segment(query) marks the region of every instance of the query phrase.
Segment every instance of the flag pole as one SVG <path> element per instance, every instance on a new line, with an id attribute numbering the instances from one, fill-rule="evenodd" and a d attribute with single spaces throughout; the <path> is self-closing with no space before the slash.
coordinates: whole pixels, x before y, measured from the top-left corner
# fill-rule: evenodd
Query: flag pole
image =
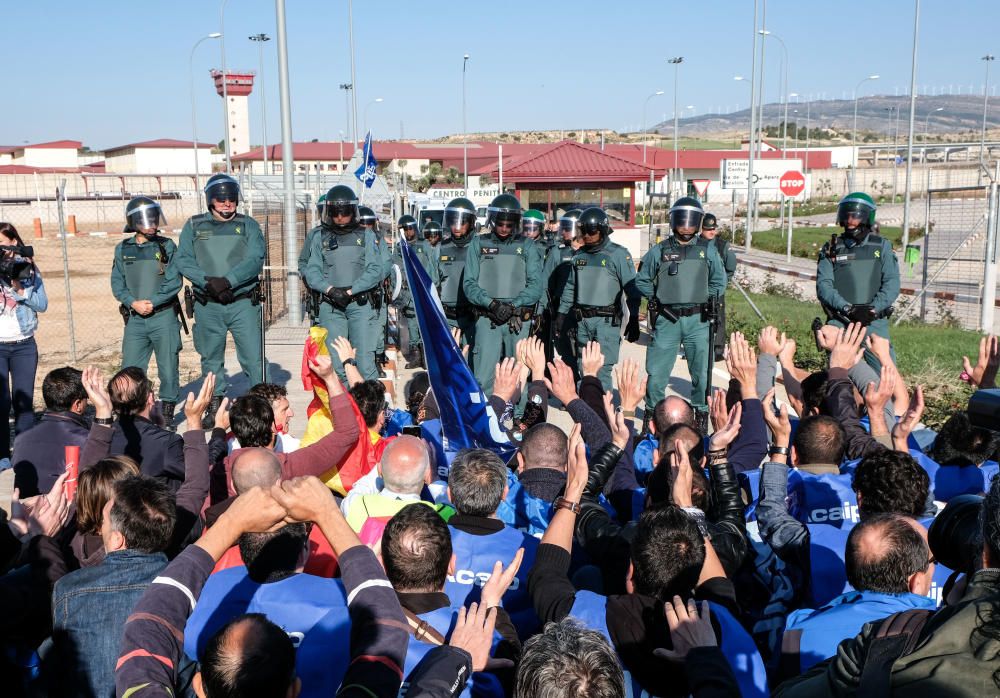
<path id="1" fill-rule="evenodd" d="M 369 130 L 366 135 L 364 151 L 363 155 L 364 159 L 362 165 L 364 173 L 364 177 L 361 181 L 362 185 L 360 199 L 360 205 L 364 205 L 364 200 L 366 189 L 368 188 L 367 179 L 368 179 L 367 166 L 369 159 L 371 147 L 371 133 Z"/>

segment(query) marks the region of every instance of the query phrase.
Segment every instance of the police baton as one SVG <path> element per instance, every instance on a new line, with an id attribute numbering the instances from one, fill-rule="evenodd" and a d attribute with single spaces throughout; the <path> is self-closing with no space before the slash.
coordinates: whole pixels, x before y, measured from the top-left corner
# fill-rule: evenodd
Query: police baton
<path id="1" fill-rule="evenodd" d="M 714 351 L 715 337 L 717 333 L 719 298 L 711 294 L 705 307 L 707 312 L 709 327 L 708 346 L 707 344 L 708 352 L 707 372 L 705 388 L 705 394 L 706 404 L 709 404 L 712 394 L 713 386 L 714 362 Z"/>

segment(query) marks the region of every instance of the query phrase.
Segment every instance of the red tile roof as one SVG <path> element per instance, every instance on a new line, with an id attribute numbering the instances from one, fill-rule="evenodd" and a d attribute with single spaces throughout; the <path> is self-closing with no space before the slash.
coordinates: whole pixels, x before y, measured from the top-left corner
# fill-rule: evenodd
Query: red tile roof
<path id="1" fill-rule="evenodd" d="M 719 169 L 722 159 L 746 159 L 749 152 L 738 150 L 680 150 L 677 154 L 677 165 L 683 169 Z M 674 167 L 674 150 L 656 147 L 648 147 L 646 153 L 646 164 L 661 174 Z M 643 149 L 641 144 L 607 144 L 606 151 L 641 162 Z M 832 166 L 831 151 L 811 151 L 808 158 L 810 167 L 824 169 Z M 780 151 L 762 151 L 761 159 L 783 159 Z M 805 151 L 789 150 L 785 157 L 805 160 Z"/>
<path id="2" fill-rule="evenodd" d="M 133 148 L 146 148 L 150 149 L 167 148 L 193 148 L 195 142 L 175 139 L 157 139 L 148 141 L 132 143 L 104 149 L 106 153 Z M 208 143 L 199 143 L 198 148 L 212 148 L 216 145 Z"/>
<path id="3" fill-rule="evenodd" d="M 373 144 L 373 154 L 379 162 L 401 159 L 425 160 L 457 162 L 461 163 L 463 159 L 463 144 L 417 143 L 375 140 Z M 341 158 L 341 142 L 311 142 L 294 144 L 294 160 L 316 160 L 335 161 Z M 496 162 L 498 155 L 498 144 L 490 142 L 470 142 L 468 146 L 468 157 L 471 169 L 473 161 L 487 161 Z M 503 151 L 505 157 L 520 155 L 534 151 L 545 146 L 538 144 L 504 144 Z M 233 156 L 234 161 L 259 161 L 263 159 L 262 148 L 258 147 L 250 151 Z M 282 148 L 280 144 L 268 145 L 268 157 L 276 160 L 281 158 Z M 355 144 L 351 142 L 343 142 L 343 157 L 348 160 L 354 152 Z"/>
<path id="4" fill-rule="evenodd" d="M 83 146 L 82 142 L 71 140 L 59 140 L 56 141 L 32 144 L 28 144 L 23 146 L 18 146 L 18 149 L 39 149 L 43 148 L 62 149 L 81 149 Z"/>
<path id="5" fill-rule="evenodd" d="M 6 174 L 63 173 L 102 173 L 105 171 L 104 162 L 81 167 L 68 167 L 64 168 L 54 167 L 38 167 L 22 165 L 0 165 L 0 175 Z"/>
<path id="6" fill-rule="evenodd" d="M 651 168 L 639 162 L 608 151 L 601 151 L 599 146 L 585 145 L 568 140 L 552 144 L 535 146 L 536 150 L 525 155 L 512 157 L 504 162 L 504 179 L 513 182 L 581 181 L 598 182 L 633 182 L 648 179 Z M 498 168 L 495 163 L 479 169 L 471 174 L 487 174 L 498 176 Z"/>

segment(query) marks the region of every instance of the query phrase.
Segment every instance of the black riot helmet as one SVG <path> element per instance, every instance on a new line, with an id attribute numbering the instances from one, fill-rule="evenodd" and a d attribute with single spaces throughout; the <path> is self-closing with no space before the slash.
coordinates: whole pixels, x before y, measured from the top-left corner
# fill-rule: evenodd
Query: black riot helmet
<path id="1" fill-rule="evenodd" d="M 231 213 L 218 212 L 213 205 L 213 201 L 222 201 L 238 203 L 241 197 L 239 182 L 229 174 L 217 173 L 208 179 L 204 188 L 208 212 L 214 212 L 222 218 L 228 220 L 234 217 L 236 213 L 235 207 Z"/>
<path id="2" fill-rule="evenodd" d="M 675 236 L 684 241 L 689 240 L 700 230 L 704 213 L 701 203 L 693 197 L 682 197 L 675 202 L 669 211 L 669 218 L 670 226 Z M 691 232 L 679 233 L 679 229 L 691 229 Z"/>
<path id="3" fill-rule="evenodd" d="M 339 227 L 334 222 L 334 217 L 350 216 L 350 221 L 345 228 L 357 223 L 359 219 L 359 203 L 356 193 L 347 185 L 336 185 L 327 191 L 321 218 L 321 222 L 324 227 L 331 228 Z"/>
<path id="4" fill-rule="evenodd" d="M 611 231 L 609 216 L 600 207 L 590 207 L 582 212 L 577 223 L 577 230 L 584 242 L 584 247 L 588 249 L 599 246 L 607 238 Z"/>
<path id="5" fill-rule="evenodd" d="M 440 240 L 442 236 L 442 226 L 435 221 L 428 221 L 424 226 L 422 230 L 422 234 L 425 240 L 429 241 L 432 245 L 436 245 Z"/>
<path id="6" fill-rule="evenodd" d="M 466 236 L 475 229 L 476 217 L 476 208 L 470 200 L 464 197 L 460 197 L 450 201 L 444 209 L 443 222 L 443 227 L 453 237 L 458 238 Z M 461 231 L 462 226 L 468 224 L 468 230 Z M 455 235 L 456 228 L 460 231 L 459 235 Z"/>
<path id="7" fill-rule="evenodd" d="M 156 235 L 167 222 L 159 203 L 147 196 L 140 196 L 132 199 L 128 202 L 125 212 L 126 223 L 125 232 L 141 233 L 147 236 Z"/>
<path id="8" fill-rule="evenodd" d="M 378 219 L 373 209 L 366 206 L 360 206 L 359 208 L 358 221 L 361 226 L 368 227 L 375 231 L 378 226 Z"/>
<path id="9" fill-rule="evenodd" d="M 583 211 L 579 209 L 571 209 L 563 214 L 559 219 L 559 226 L 560 232 L 564 240 L 571 240 L 577 235 L 577 223 Z"/>
<path id="10" fill-rule="evenodd" d="M 706 213 L 703 217 L 701 226 L 702 230 L 716 230 L 718 226 L 717 222 L 717 218 L 714 214 L 710 213 Z"/>
<path id="11" fill-rule="evenodd" d="M 512 229 L 503 238 L 518 232 L 522 215 L 522 209 L 520 203 L 516 197 L 510 194 L 500 194 L 492 200 L 488 208 L 487 224 L 491 231 L 496 232 L 498 223 L 512 223 Z"/>
<path id="12" fill-rule="evenodd" d="M 403 215 L 398 220 L 397 225 L 397 229 L 403 231 L 404 235 L 408 241 L 419 239 L 419 226 L 417 221 L 412 215 Z M 407 234 L 413 232 L 413 237 Z"/>

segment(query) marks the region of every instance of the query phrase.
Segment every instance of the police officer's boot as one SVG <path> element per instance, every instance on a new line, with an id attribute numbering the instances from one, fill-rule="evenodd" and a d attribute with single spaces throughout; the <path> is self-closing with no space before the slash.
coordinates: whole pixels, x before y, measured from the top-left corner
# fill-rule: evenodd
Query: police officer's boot
<path id="1" fill-rule="evenodd" d="M 171 401 L 161 401 L 161 409 L 160 411 L 164 421 L 164 428 L 171 431 L 176 431 L 176 427 L 173 423 L 176 403 Z"/>
<path id="2" fill-rule="evenodd" d="M 424 358 L 423 345 L 421 344 L 413 348 L 407 362 L 406 369 L 418 368 L 424 368 Z"/>
<path id="3" fill-rule="evenodd" d="M 695 423 L 701 434 L 707 436 L 709 432 L 709 414 L 707 410 L 699 409 L 695 408 L 694 411 Z"/>
<path id="4" fill-rule="evenodd" d="M 210 429 L 214 428 L 216 414 L 221 404 L 222 396 L 213 396 L 202 419 L 202 429 Z"/>

